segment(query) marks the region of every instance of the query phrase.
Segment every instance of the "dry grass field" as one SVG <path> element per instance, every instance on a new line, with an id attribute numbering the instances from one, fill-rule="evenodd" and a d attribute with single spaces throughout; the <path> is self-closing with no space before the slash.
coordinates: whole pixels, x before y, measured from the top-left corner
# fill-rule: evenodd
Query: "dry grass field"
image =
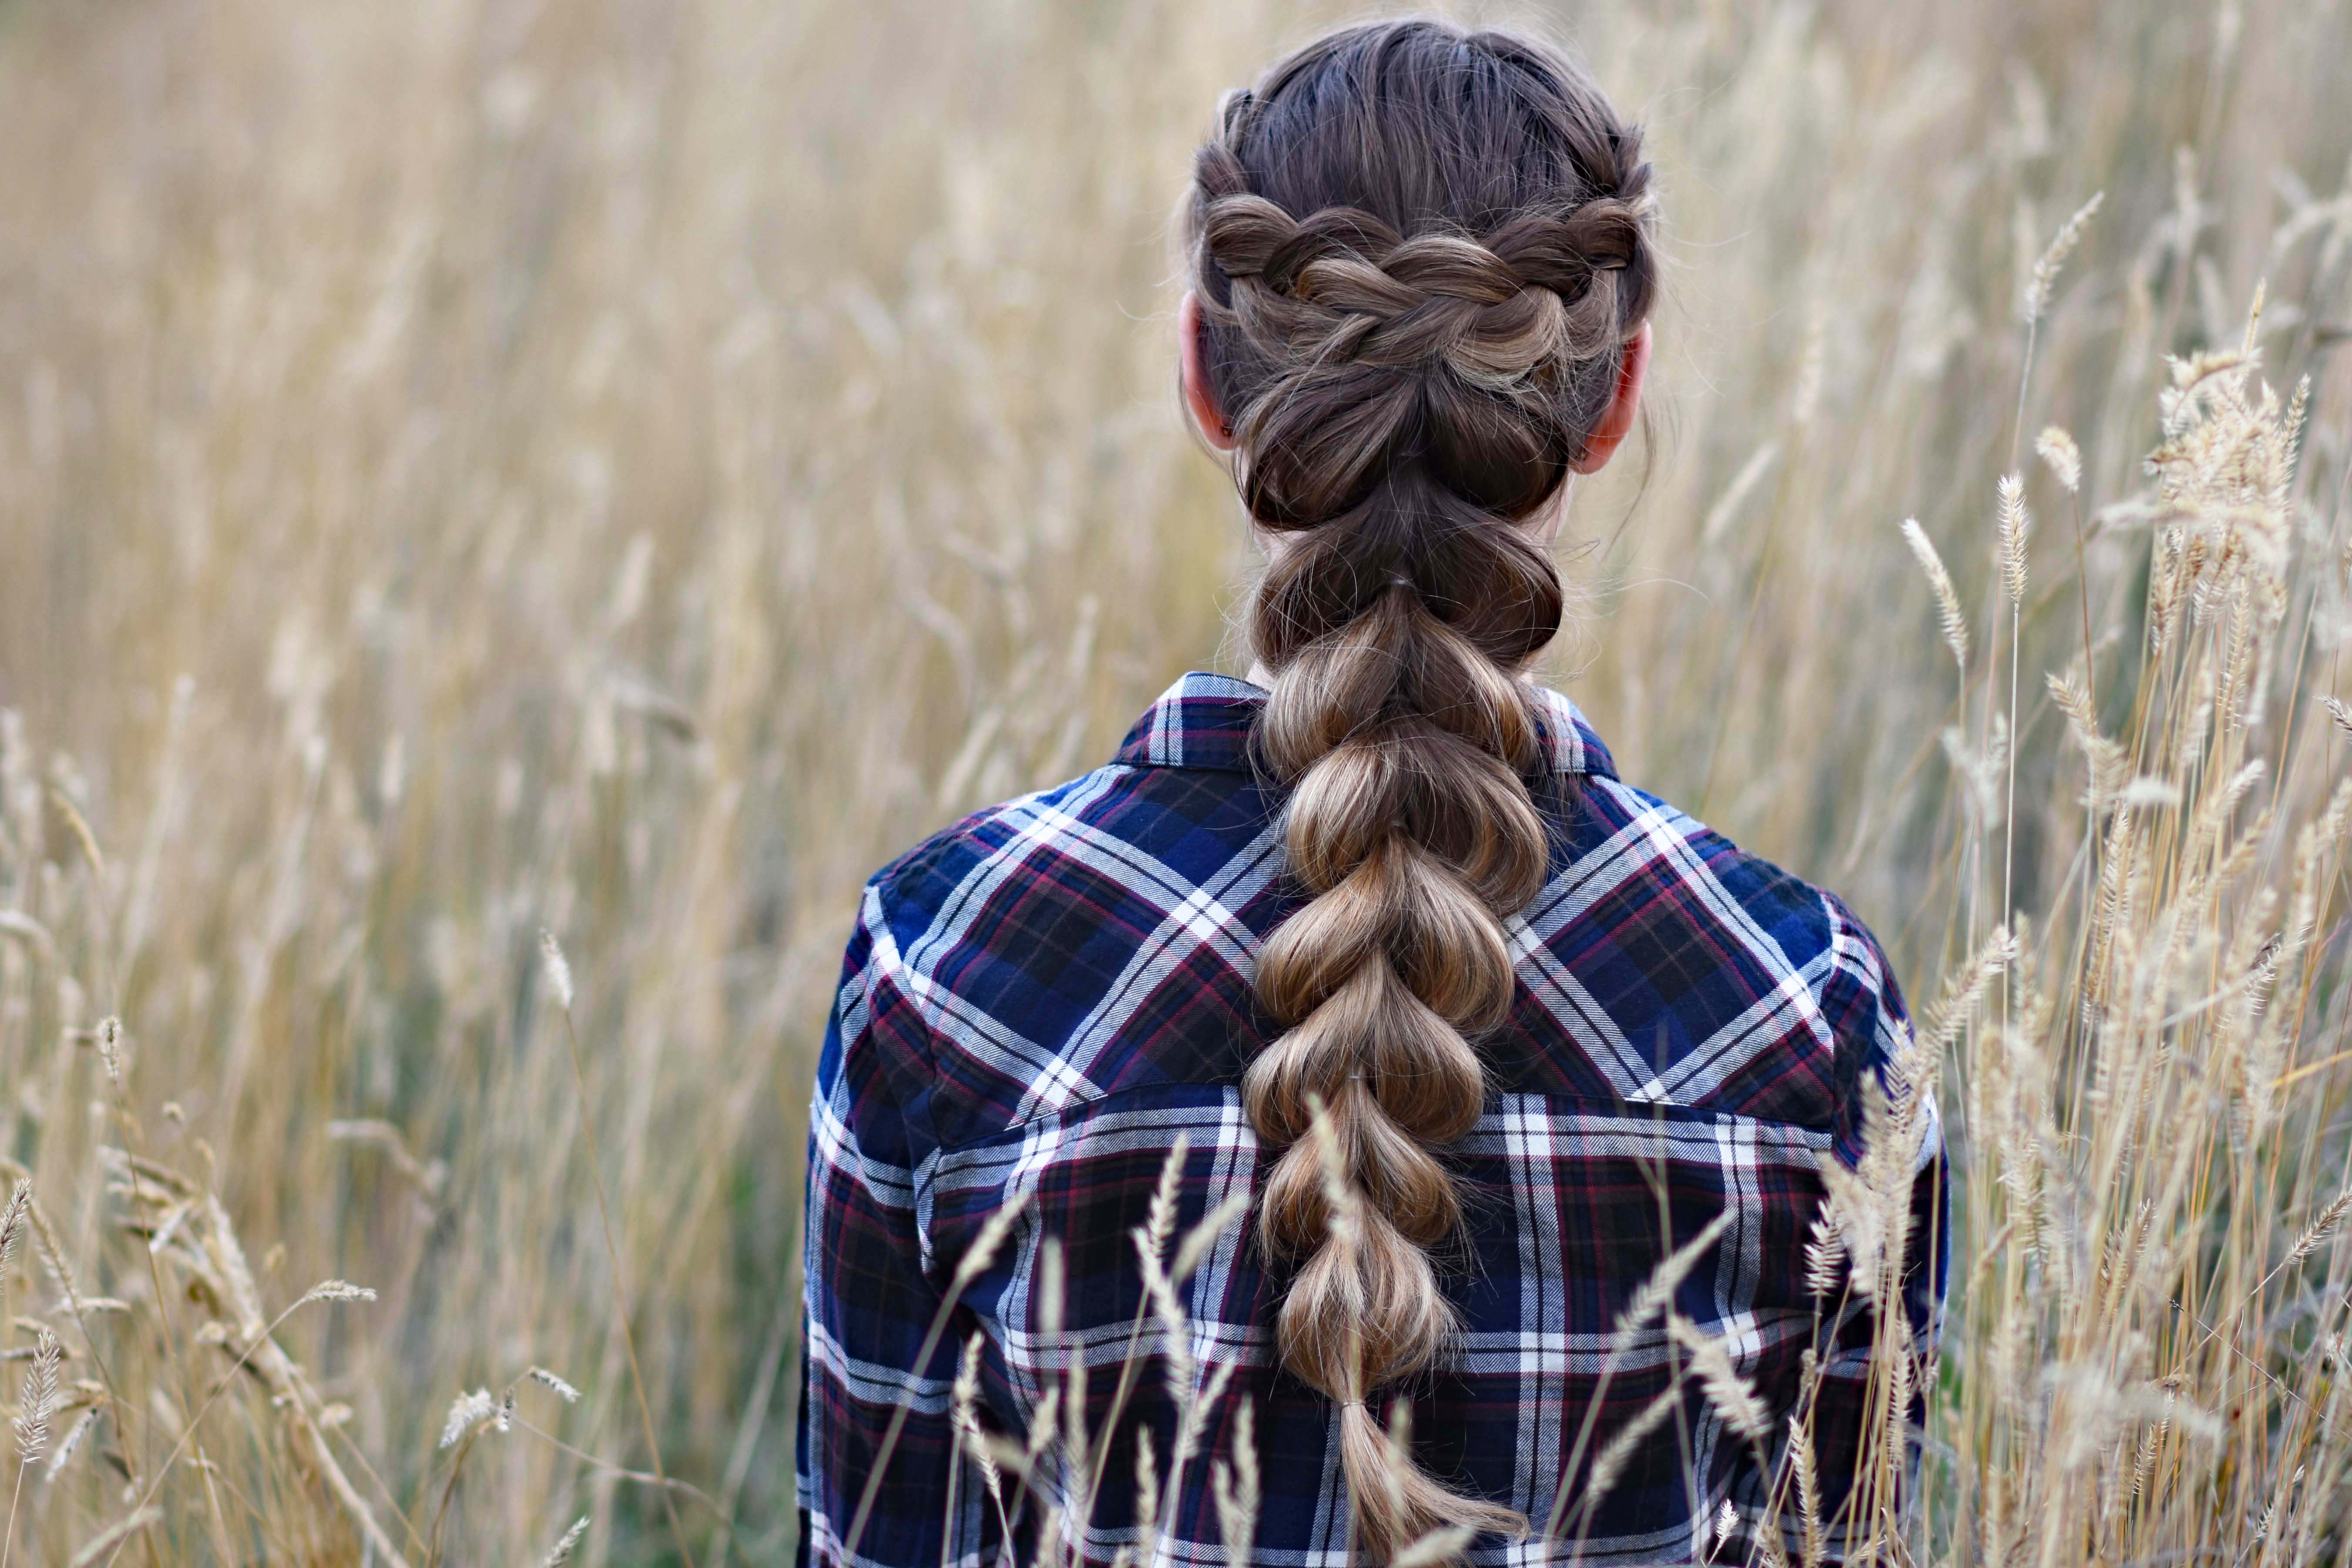
<path id="1" fill-rule="evenodd" d="M 1082 771 L 1178 671 L 1246 662 L 1229 628 L 1250 562 L 1230 489 L 1181 434 L 1171 384 L 1170 217 L 1216 92 L 1342 10 L 1305 0 L 6 0 L 0 20 L 0 1184 L 32 1194 L 0 1292 L 9 1549 L 22 1563 L 541 1563 L 581 1518 L 574 1562 L 788 1562 L 803 1103 L 858 882 L 894 851 L 970 807 Z M 2352 5 L 2344 0 L 1601 0 L 1489 13 L 1552 28 L 1651 131 L 1672 264 L 1651 435 L 1571 514 L 1575 624 L 1552 668 L 1641 783 L 1849 899 L 1888 943 L 1923 1020 L 1960 1173 L 1953 1301 L 1926 1431 L 1926 1507 L 1899 1551 L 1936 1563 L 2273 1565 L 2352 1559 L 2352 1009 L 2344 879 L 2352 546 Z M 1905 519 L 1949 568 L 1958 665 Z M 570 956 L 569 1019 L 540 952 L 545 928 Z M 2071 256 L 2053 239 L 2099 193 Z"/>

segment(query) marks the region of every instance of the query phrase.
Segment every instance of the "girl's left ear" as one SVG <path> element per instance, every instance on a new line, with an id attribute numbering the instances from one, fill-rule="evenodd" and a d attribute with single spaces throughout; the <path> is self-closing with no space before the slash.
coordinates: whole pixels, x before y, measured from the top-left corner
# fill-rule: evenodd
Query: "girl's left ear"
<path id="1" fill-rule="evenodd" d="M 1649 363 L 1652 342 L 1651 326 L 1646 321 L 1624 345 L 1612 399 L 1587 440 L 1584 456 L 1571 465 L 1575 472 L 1588 474 L 1597 471 L 1608 462 L 1633 428 Z"/>
<path id="2" fill-rule="evenodd" d="M 1198 292 L 1187 289 L 1180 304 L 1177 315 L 1180 354 L 1180 381 L 1186 407 L 1201 437 L 1215 451 L 1231 452 L 1238 444 L 1216 403 L 1215 395 L 1207 379 L 1202 354 L 1202 313 Z"/>

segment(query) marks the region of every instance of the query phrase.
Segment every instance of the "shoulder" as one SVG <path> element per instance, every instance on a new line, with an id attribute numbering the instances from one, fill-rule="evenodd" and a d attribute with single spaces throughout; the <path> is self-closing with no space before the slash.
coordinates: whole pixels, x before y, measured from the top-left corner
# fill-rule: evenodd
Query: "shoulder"
<path id="1" fill-rule="evenodd" d="M 1581 779 L 1570 851 L 1544 898 L 1558 934 L 1547 942 L 1571 953 L 1605 954 L 1622 968 L 1621 1026 L 1671 1043 L 1675 1057 L 1658 1086 L 1673 1099 L 1819 1126 L 1839 1123 L 1863 1070 L 1884 1068 L 1908 1032 L 1900 990 L 1881 942 L 1841 897 L 1735 842 L 1661 797 L 1604 773 Z"/>
<path id="2" fill-rule="evenodd" d="M 1122 864 L 1147 877 L 1137 858 L 1168 862 L 1177 873 L 1218 858 L 1234 828 L 1261 822 L 1273 807 L 1251 759 L 1250 738 L 1264 691 L 1233 678 L 1193 670 L 1182 676 L 1136 720 L 1108 763 L 1065 783 L 976 811 L 921 841 L 878 870 L 868 888 L 887 907 L 919 911 L 966 885 L 976 872 L 1025 867 L 1034 872 L 1078 874 L 1089 865 L 1112 877 Z"/>
<path id="3" fill-rule="evenodd" d="M 1028 919 L 1042 913 L 1034 900 L 1178 901 L 1214 878 L 1244 844 L 1263 833 L 1276 805 L 1250 774 L 1118 761 L 1064 783 L 974 812 L 920 841 L 877 870 L 866 884 L 867 907 L 908 939 L 937 920 L 969 920 L 993 907 L 1020 907 Z"/>
<path id="4" fill-rule="evenodd" d="M 1023 1012 L 1028 988 L 1082 989 L 1103 978 L 1095 972 L 1176 916 L 1199 930 L 1230 927 L 1234 910 L 1272 876 L 1278 856 L 1277 802 L 1253 773 L 1121 758 L 1062 784 L 977 811 L 925 838 L 877 871 L 866 887 L 865 917 L 933 1002 L 976 1001 L 1004 1016 Z"/>
<path id="5" fill-rule="evenodd" d="M 1262 899 L 1280 863 L 1272 812 L 1250 773 L 1118 762 L 1049 789 L 979 811 L 925 839 L 879 870 L 866 886 L 859 936 L 875 952 L 873 987 L 906 999 L 900 1016 L 920 1037 L 869 1046 L 902 1057 L 919 1071 L 935 1141 L 950 1147 L 1110 1090 L 1138 1077 L 1189 1072 L 1203 1040 L 1228 1046 L 1246 1020 L 1251 939 L 1245 911 Z"/>
<path id="6" fill-rule="evenodd" d="M 1685 913 L 1700 921 L 1739 928 L 1774 942 L 1795 968 L 1816 961 L 1875 990 L 1892 990 L 1893 980 L 1883 947 L 1872 931 L 1839 895 L 1735 844 L 1729 837 L 1649 791 L 1610 776 L 1586 779 L 1583 803 L 1627 874 L 1684 887 Z"/>
<path id="7" fill-rule="evenodd" d="M 1841 921 L 1859 925 L 1832 894 L 1773 862 L 1741 847 L 1727 836 L 1656 795 L 1612 777 L 1593 776 L 1584 780 L 1580 803 L 1587 818 L 1584 835 L 1598 840 L 1583 857 L 1601 856 L 1591 874 L 1638 884 L 1673 900 L 1678 916 L 1698 924 L 1728 928 L 1750 942 L 1769 942 L 1798 967 L 1835 942 Z"/>
<path id="8" fill-rule="evenodd" d="M 974 875 L 992 864 L 1034 856 L 1039 842 L 1082 837 L 1131 788 L 1133 769 L 1113 763 L 1056 785 L 982 808 L 929 835 L 879 868 L 866 882 L 866 908 L 901 920 L 933 910 Z"/>
<path id="9" fill-rule="evenodd" d="M 1007 909 L 1034 924 L 1037 918 L 1039 884 L 1067 876 L 1063 862 L 1087 855 L 1084 843 L 1100 830 L 1091 826 L 1127 791 L 1134 770 L 1114 763 L 1058 785 L 977 811 L 929 835 L 878 868 L 863 886 L 838 991 L 828 1061 L 837 1051 L 843 1071 L 883 1071 L 910 1100 L 926 1094 L 937 1068 L 937 1047 L 955 1025 L 946 989 L 968 978 L 969 961 L 954 957 L 957 947 L 1018 951 L 1021 939 L 1008 929 Z"/>

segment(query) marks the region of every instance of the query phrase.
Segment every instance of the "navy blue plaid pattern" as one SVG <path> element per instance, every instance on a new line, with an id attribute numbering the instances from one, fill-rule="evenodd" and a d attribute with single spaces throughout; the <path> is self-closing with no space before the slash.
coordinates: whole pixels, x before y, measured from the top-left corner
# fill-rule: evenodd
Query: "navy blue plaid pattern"
<path id="1" fill-rule="evenodd" d="M 1183 1226 L 1259 1179 L 1260 1153 L 1236 1089 L 1244 1064 L 1272 1034 L 1250 985 L 1258 944 L 1299 902 L 1280 869 L 1281 791 L 1253 766 L 1250 739 L 1265 693 L 1244 681 L 1188 674 L 1142 717 L 1110 763 L 1071 783 L 971 816 L 888 866 L 867 885 L 820 1064 L 812 1113 L 800 1491 L 806 1563 L 843 1563 L 852 1519 L 897 1406 L 908 1411 L 854 1560 L 878 1568 L 1028 1562 L 1038 1509 L 1024 1505 L 1009 1544 L 970 1468 L 950 1512 L 950 1388 L 962 1342 L 981 1332 L 984 1424 L 1017 1436 L 1072 1354 L 1083 1354 L 1097 1441 L 1139 1314 L 1141 1286 L 1129 1237 L 1181 1134 Z M 1598 1449 L 1672 1383 L 1679 1352 L 1655 1319 L 1616 1360 L 1573 1475 L 1565 1474 L 1595 1396 L 1616 1316 L 1667 1252 L 1727 1213 L 1728 1226 L 1676 1292 L 1675 1310 L 1725 1343 L 1777 1416 L 1790 1410 L 1809 1346 L 1827 1367 L 1813 1416 L 1825 1505 L 1834 1510 L 1852 1474 L 1871 1328 L 1865 1300 L 1824 1325 L 1805 1281 L 1804 1247 L 1823 1201 L 1821 1161 L 1860 1157 L 1863 1099 L 1909 1031 L 1899 993 L 1874 939 L 1842 904 L 1619 780 L 1607 750 L 1567 698 L 1539 691 L 1546 767 L 1531 783 L 1557 835 L 1549 885 L 1511 924 L 1519 984 L 1510 1022 L 1480 1043 L 1493 1089 L 1477 1129 L 1451 1152 L 1467 1218 L 1440 1272 L 1464 1328 L 1450 1363 L 1404 1387 L 1419 1461 L 1456 1486 L 1545 1520 L 1564 1485 L 1576 1500 Z M 1253 1560 L 1267 1568 L 1339 1568 L 1349 1559 L 1333 1406 L 1280 1369 L 1271 1327 L 1284 1281 L 1244 1225 L 1229 1229 L 1184 1290 L 1198 1363 L 1239 1365 L 1209 1426 L 1209 1454 L 1225 1451 L 1241 1405 L 1253 1405 L 1265 1495 Z M 1474 1563 L 1739 1562 L 1772 1484 L 1773 1456 L 1727 1431 L 1694 1386 L 1591 1511 L 1575 1548 L 1482 1537 Z M 1168 1454 L 1173 1417 L 1157 1363 L 1136 1378 L 1084 1544 L 1090 1562 L 1131 1547 L 1135 1431 Z M 1921 1343 L 1932 1342 L 1945 1276 L 1941 1137 L 1931 1115 L 1917 1157 L 1907 1310 Z M 1224 1563 L 1205 1457 L 1181 1476 L 1160 1553 L 1179 1565 Z M 1005 1245 L 962 1292 L 934 1355 L 917 1364 L 924 1334 L 987 1216 L 1016 1199 L 1026 1206 Z M 1066 1281 L 1062 1338 L 1047 1339 L 1041 1249 L 1058 1237 Z"/>

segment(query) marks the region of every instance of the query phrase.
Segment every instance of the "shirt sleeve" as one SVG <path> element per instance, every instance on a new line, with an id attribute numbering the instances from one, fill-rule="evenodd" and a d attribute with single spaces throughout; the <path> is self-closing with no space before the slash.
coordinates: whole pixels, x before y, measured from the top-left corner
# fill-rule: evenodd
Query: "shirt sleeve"
<path id="1" fill-rule="evenodd" d="M 1821 1560 L 1838 1563 L 1872 1536 L 1868 1521 L 1857 1518 L 1873 1489 L 1856 1483 L 1878 1469 L 1869 1428 L 1874 1370 L 1894 1376 L 1893 1356 L 1906 1358 L 1909 1393 L 1892 1478 L 1897 1509 L 1916 1496 L 1927 1390 L 1932 1384 L 1949 1258 L 1950 1213 L 1943 1131 L 1932 1088 L 1938 1063 L 1918 1059 L 1904 999 L 1876 939 L 1839 900 L 1826 897 L 1831 922 L 1830 973 L 1820 993 L 1834 1042 L 1835 1092 L 1832 1151 L 1825 1156 L 1819 1212 L 1834 1233 L 1829 1191 L 1833 1182 L 1853 1195 L 1874 1190 L 1893 1195 L 1879 1206 L 1885 1256 L 1893 1258 L 1903 1328 L 1882 1332 L 1885 1304 L 1863 1279 L 1851 1248 L 1835 1271 L 1840 1282 L 1822 1302 L 1814 1346 L 1819 1374 L 1774 1410 L 1774 1428 L 1758 1465 L 1753 1449 L 1742 1457 L 1729 1489 L 1741 1537 L 1758 1531 L 1779 1534 L 1790 1562 L 1807 1550 L 1803 1489 L 1790 1441 L 1792 1424 L 1801 1424 L 1809 1437 Z M 1749 1542 L 1726 1542 L 1716 1561 L 1746 1562 Z M 1868 1250 L 1870 1225 L 1863 1224 L 1852 1243 Z"/>
<path id="2" fill-rule="evenodd" d="M 822 1049 L 810 1115 L 805 1241 L 805 1375 L 797 1455 L 803 1564 L 929 1568 L 940 1560 L 941 1493 L 955 1452 L 949 1409 L 958 1345 L 954 1333 L 942 1334 L 925 1361 L 921 1347 L 940 1310 L 942 1294 L 930 1276 L 918 1209 L 918 1170 L 937 1146 L 929 1134 L 929 1038 L 876 883 L 868 886 Z M 861 1532 L 855 1522 L 868 1482 L 887 1459 Z M 889 1428 L 903 1409 L 903 1425 L 893 1440 Z"/>

